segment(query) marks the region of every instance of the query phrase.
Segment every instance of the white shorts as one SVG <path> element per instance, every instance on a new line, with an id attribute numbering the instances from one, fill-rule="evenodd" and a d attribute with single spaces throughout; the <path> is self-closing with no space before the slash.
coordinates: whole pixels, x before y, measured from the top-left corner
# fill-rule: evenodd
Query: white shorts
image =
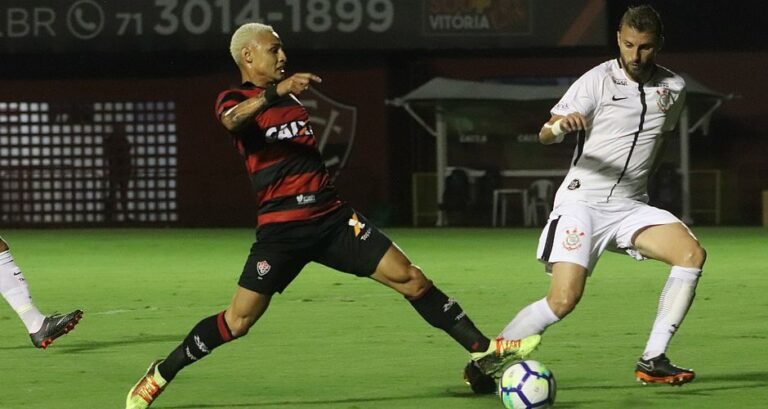
<path id="1" fill-rule="evenodd" d="M 646 259 L 634 247 L 633 238 L 638 231 L 648 226 L 678 223 L 683 223 L 678 218 L 669 212 L 638 201 L 626 200 L 615 200 L 607 203 L 565 202 L 553 210 L 539 240 L 537 258 L 546 265 L 546 269 L 549 273 L 554 262 L 569 262 L 584 266 L 590 275 L 605 250 L 624 252 L 638 260 Z"/>

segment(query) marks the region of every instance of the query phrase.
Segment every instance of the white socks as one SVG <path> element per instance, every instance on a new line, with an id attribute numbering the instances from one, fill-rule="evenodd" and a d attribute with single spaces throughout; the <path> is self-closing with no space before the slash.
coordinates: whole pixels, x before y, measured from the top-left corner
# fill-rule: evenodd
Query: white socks
<path id="1" fill-rule="evenodd" d="M 547 302 L 546 297 L 531 304 L 520 310 L 513 320 L 505 327 L 500 336 L 506 339 L 521 339 L 533 335 L 543 333 L 547 327 L 560 320 L 551 309 Z"/>
<path id="2" fill-rule="evenodd" d="M 657 315 L 643 355 L 643 359 L 653 358 L 665 352 L 670 340 L 681 324 L 695 296 L 695 289 L 702 270 L 697 268 L 673 266 L 669 277 L 660 297 Z"/>
<path id="3" fill-rule="evenodd" d="M 33 305 L 28 286 L 21 271 L 14 261 L 9 251 L 5 251 L 0 254 L 0 292 L 6 300 L 16 312 L 24 323 L 29 333 L 36 333 L 42 326 L 45 316 Z"/>
<path id="4" fill-rule="evenodd" d="M 673 266 L 669 277 L 660 297 L 657 316 L 643 355 L 644 360 L 653 358 L 665 352 L 670 340 L 681 324 L 695 296 L 695 290 L 702 270 L 697 268 Z M 559 319 L 550 308 L 545 297 L 531 304 L 520 310 L 513 320 L 505 327 L 500 336 L 506 339 L 521 339 L 536 334 L 542 334 L 547 327 L 559 321 Z"/>

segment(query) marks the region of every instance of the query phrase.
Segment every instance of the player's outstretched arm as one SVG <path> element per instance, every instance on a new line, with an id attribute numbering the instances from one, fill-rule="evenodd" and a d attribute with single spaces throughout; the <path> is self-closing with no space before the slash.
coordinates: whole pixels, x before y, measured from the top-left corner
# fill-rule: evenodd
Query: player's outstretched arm
<path id="1" fill-rule="evenodd" d="M 321 83 L 322 79 L 317 75 L 310 73 L 296 73 L 277 84 L 276 90 L 279 96 L 283 96 L 291 93 L 295 95 L 299 95 L 308 89 L 312 83 Z"/>
<path id="2" fill-rule="evenodd" d="M 543 125 L 539 133 L 539 141 L 543 144 L 547 145 L 562 142 L 566 134 L 587 129 L 587 120 L 580 112 L 574 112 L 565 116 L 557 115 L 553 115 L 548 122 Z"/>
<path id="3" fill-rule="evenodd" d="M 248 121 L 255 115 L 268 107 L 278 99 L 290 93 L 298 95 L 308 89 L 312 82 L 320 83 L 322 81 L 320 77 L 311 73 L 297 73 L 280 82 L 266 87 L 265 91 L 256 96 L 243 101 L 223 113 L 220 118 L 221 123 L 230 131 L 238 129 Z"/>

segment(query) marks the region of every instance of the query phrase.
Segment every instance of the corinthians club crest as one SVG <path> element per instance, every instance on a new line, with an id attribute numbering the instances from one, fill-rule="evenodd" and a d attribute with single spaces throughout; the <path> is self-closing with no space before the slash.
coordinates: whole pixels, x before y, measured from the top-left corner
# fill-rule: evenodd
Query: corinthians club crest
<path id="1" fill-rule="evenodd" d="M 669 89 L 663 88 L 656 91 L 657 97 L 657 105 L 660 111 L 666 113 L 675 102 L 675 99 Z"/>
<path id="2" fill-rule="evenodd" d="M 565 230 L 565 237 L 562 244 L 565 249 L 569 251 L 573 251 L 578 249 L 582 246 L 581 239 L 586 233 L 579 231 L 577 227 L 573 227 Z"/>
<path id="3" fill-rule="evenodd" d="M 332 181 L 336 179 L 346 164 L 352 147 L 356 130 L 357 110 L 355 106 L 346 105 L 332 99 L 321 93 L 314 88 L 310 88 L 301 96 L 302 103 L 308 110 L 316 139 Z"/>

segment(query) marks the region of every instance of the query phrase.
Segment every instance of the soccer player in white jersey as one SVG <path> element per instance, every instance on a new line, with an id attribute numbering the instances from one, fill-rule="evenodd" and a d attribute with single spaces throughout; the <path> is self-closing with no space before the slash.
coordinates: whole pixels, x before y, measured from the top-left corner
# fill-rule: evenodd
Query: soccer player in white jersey
<path id="1" fill-rule="evenodd" d="M 664 383 L 678 385 L 693 381 L 694 371 L 674 366 L 665 355 L 672 336 L 679 328 L 694 298 L 695 291 L 706 257 L 705 251 L 686 226 L 670 212 L 647 205 L 647 182 L 664 133 L 673 130 L 684 104 L 686 84 L 681 77 L 654 62 L 663 44 L 663 25 L 657 12 L 650 5 L 627 9 L 621 20 L 617 34 L 620 56 L 594 67 L 575 82 L 551 111 L 552 116 L 539 133 L 540 142 L 546 145 L 562 141 L 564 137 L 576 137 L 578 141 L 569 172 L 556 195 L 554 208 L 539 241 L 537 256 L 552 274 L 551 286 L 547 296 L 523 308 L 501 333 L 503 337 L 516 339 L 540 333 L 572 312 L 582 296 L 587 279 L 605 249 L 626 252 L 638 260 L 649 258 L 664 262 L 672 268 L 661 295 L 657 315 L 644 351 L 636 366 L 636 378 L 643 383 Z M 464 374 L 476 372 L 469 363 Z"/>
<path id="2" fill-rule="evenodd" d="M 34 347 L 45 349 L 57 338 L 69 332 L 77 325 L 83 314 L 82 310 L 76 310 L 66 314 L 55 314 L 47 316 L 41 313 L 33 304 L 27 283 L 21 271 L 15 262 L 5 241 L 0 237 L 0 292 L 4 298 L 16 312 L 26 327 Z"/>

